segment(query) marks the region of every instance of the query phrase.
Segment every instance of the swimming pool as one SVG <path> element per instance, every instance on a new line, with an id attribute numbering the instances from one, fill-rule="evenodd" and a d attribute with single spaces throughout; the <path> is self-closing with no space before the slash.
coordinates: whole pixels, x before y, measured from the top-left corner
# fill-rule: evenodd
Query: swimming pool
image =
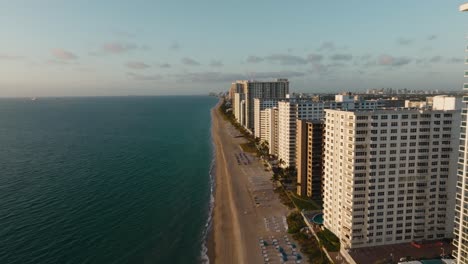
<path id="1" fill-rule="evenodd" d="M 317 224 L 323 224 L 323 214 L 318 214 L 316 215 L 312 218 L 312 221 Z"/>

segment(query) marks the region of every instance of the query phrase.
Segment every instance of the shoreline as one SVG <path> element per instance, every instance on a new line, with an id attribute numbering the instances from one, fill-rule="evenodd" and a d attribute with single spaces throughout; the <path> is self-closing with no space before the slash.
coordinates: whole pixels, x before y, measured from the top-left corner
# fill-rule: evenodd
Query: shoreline
<path id="1" fill-rule="evenodd" d="M 215 257 L 215 246 L 213 224 L 214 226 L 214 213 L 216 202 L 216 170 L 217 166 L 216 153 L 216 144 L 214 138 L 213 132 L 214 120 L 213 111 L 217 111 L 223 101 L 220 98 L 217 103 L 210 110 L 211 123 L 210 130 L 210 137 L 212 149 L 212 159 L 209 172 L 210 180 L 210 205 L 209 213 L 206 225 L 207 225 L 206 229 L 205 238 L 203 242 L 202 249 L 207 251 L 202 252 L 202 259 L 201 264 L 207 264 L 214 263 Z"/>
<path id="2" fill-rule="evenodd" d="M 240 144 L 246 143 L 247 139 L 227 120 L 219 110 L 219 106 L 223 102 L 221 98 L 217 105 L 211 109 L 212 123 L 211 127 L 215 158 L 214 181 L 214 205 L 211 228 L 206 245 L 208 249 L 209 263 L 221 264 L 254 263 L 264 263 L 265 259 L 276 258 L 277 254 L 272 250 L 263 254 L 258 240 L 269 239 L 271 246 L 274 238 L 283 239 L 282 246 L 287 247 L 285 238 L 293 239 L 287 232 L 287 226 L 283 224 L 290 210 L 282 204 L 274 190 L 274 186 L 271 180 L 271 172 L 265 169 L 264 165 L 258 157 L 241 149 Z"/>
<path id="3" fill-rule="evenodd" d="M 222 101 L 220 99 L 213 108 L 210 109 L 211 123 L 210 131 L 211 135 L 212 151 L 213 158 L 212 159 L 212 168 L 210 169 L 211 179 L 211 195 L 214 199 L 212 206 L 213 206 L 209 216 L 210 220 L 210 226 L 204 243 L 207 250 L 206 255 L 208 259 L 203 264 L 210 264 L 215 263 L 216 256 L 215 253 L 215 249 L 216 245 L 214 239 L 214 210 L 216 206 L 216 170 L 217 166 L 216 153 L 216 144 L 214 138 L 213 132 L 214 120 L 213 111 L 217 111 Z"/>
<path id="4" fill-rule="evenodd" d="M 211 254 L 214 248 L 214 242 L 212 238 L 213 215 L 215 200 L 214 202 L 215 180 L 215 173 L 214 175 L 215 166 L 214 145 L 213 147 L 212 162 L 211 162 L 209 174 L 210 180 L 210 193 L 209 210 L 205 227 L 204 234 L 204 238 L 202 242 L 201 261 L 202 264 L 210 264 L 210 259 L 214 259 L 214 255 Z"/>
<path id="5" fill-rule="evenodd" d="M 211 227 L 208 237 L 207 243 L 209 263 L 246 263 L 241 240 L 240 227 L 237 210 L 234 200 L 230 173 L 228 169 L 223 142 L 221 138 L 221 134 L 226 122 L 220 115 L 218 109 L 222 102 L 221 98 L 216 106 L 211 109 L 212 125 L 211 130 L 214 149 L 214 175 L 213 179 L 214 191 L 214 204 Z"/>
<path id="6" fill-rule="evenodd" d="M 204 243 L 204 246 L 206 250 L 205 255 L 206 259 L 202 264 L 207 264 L 214 263 L 215 255 L 215 245 L 213 228 L 214 218 L 214 210 L 216 202 L 215 198 L 216 186 L 216 159 L 215 146 L 213 136 L 211 136 L 212 146 L 212 156 L 213 154 L 212 162 L 210 170 L 210 182 L 211 186 L 210 203 L 210 210 L 208 218 L 209 219 L 207 223 L 209 225 L 207 231 Z M 217 104 L 215 108 L 219 105 Z"/>

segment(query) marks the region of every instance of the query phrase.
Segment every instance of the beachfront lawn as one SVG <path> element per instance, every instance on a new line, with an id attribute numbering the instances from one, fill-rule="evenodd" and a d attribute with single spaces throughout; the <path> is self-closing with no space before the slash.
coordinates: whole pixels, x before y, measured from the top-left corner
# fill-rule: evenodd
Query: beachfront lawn
<path id="1" fill-rule="evenodd" d="M 317 235 L 319 238 L 321 242 L 326 249 L 331 252 L 336 252 L 340 250 L 340 242 L 338 238 L 330 231 L 328 229 L 324 229 L 324 230 L 317 233 Z"/>
<path id="2" fill-rule="evenodd" d="M 318 210 L 322 209 L 321 202 L 322 201 L 316 201 L 309 199 L 302 198 L 298 196 L 294 193 L 293 192 L 289 192 L 289 196 L 290 196 L 293 202 L 298 209 L 303 210 L 309 211 Z"/>

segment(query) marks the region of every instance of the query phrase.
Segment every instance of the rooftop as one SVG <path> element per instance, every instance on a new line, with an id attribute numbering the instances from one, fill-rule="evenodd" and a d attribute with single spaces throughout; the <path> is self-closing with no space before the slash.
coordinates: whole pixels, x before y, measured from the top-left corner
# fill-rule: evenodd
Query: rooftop
<path id="1" fill-rule="evenodd" d="M 376 113 L 383 112 L 381 113 L 402 112 L 423 112 L 427 111 L 436 112 L 449 112 L 458 111 L 453 109 L 447 110 L 439 109 L 435 110 L 430 107 L 416 108 L 396 107 L 387 107 L 389 108 L 369 109 L 325 109 L 325 111 L 349 112 L 364 113 Z"/>
<path id="2" fill-rule="evenodd" d="M 463 11 L 468 11 L 468 3 L 467 3 L 460 5 L 459 10 L 460 11 L 465 12 Z"/>
<path id="3" fill-rule="evenodd" d="M 354 260 L 358 263 L 373 263 L 384 260 L 392 260 L 397 261 L 401 259 L 409 256 L 413 259 L 431 259 L 440 258 L 441 253 L 450 254 L 454 247 L 451 243 L 444 241 L 440 241 L 443 243 L 442 246 L 432 247 L 417 248 L 408 243 L 406 243 L 391 245 L 370 247 L 354 249 L 351 250 L 350 254 Z"/>

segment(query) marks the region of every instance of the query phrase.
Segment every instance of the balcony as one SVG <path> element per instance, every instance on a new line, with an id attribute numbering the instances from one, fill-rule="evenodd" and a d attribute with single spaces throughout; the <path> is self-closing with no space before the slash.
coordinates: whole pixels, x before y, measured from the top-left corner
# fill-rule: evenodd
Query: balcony
<path id="1" fill-rule="evenodd" d="M 346 233 L 350 233 L 351 231 L 352 230 L 348 227 L 343 225 L 342 228 Z"/>
<path id="2" fill-rule="evenodd" d="M 412 220 L 414 221 L 414 225 L 417 226 L 424 225 L 426 221 L 427 220 L 423 218 L 420 218 Z"/>
<path id="3" fill-rule="evenodd" d="M 343 219 L 344 217 L 344 221 L 351 222 L 353 221 L 351 221 L 352 219 L 352 215 L 347 213 L 346 213 L 342 216 L 344 216 Z"/>

